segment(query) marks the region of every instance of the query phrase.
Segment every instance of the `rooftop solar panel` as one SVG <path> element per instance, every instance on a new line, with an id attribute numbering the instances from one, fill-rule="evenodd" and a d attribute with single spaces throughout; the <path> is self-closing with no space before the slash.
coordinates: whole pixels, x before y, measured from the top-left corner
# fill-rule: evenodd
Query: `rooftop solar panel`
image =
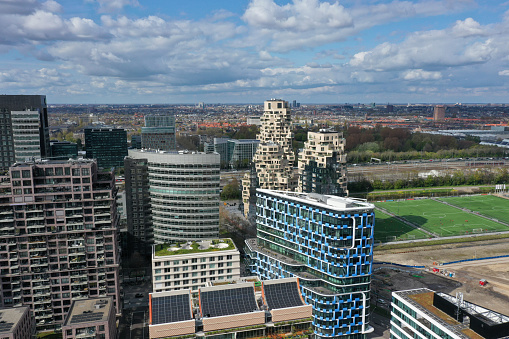
<path id="1" fill-rule="evenodd" d="M 236 314 L 246 313 L 258 310 L 257 304 L 255 299 L 254 290 L 252 286 L 248 287 L 236 288 L 222 290 L 204 291 L 200 292 L 200 297 L 203 317 L 212 317 Z"/>
<path id="2" fill-rule="evenodd" d="M 191 320 L 192 318 L 190 303 L 190 294 L 178 294 L 180 295 L 175 295 L 152 298 L 152 324 L 160 324 Z"/>
<path id="3" fill-rule="evenodd" d="M 265 298 L 267 305 L 270 309 L 276 309 L 300 306 L 304 305 L 296 282 L 287 282 L 289 283 L 271 284 L 264 284 L 263 286 Z"/>

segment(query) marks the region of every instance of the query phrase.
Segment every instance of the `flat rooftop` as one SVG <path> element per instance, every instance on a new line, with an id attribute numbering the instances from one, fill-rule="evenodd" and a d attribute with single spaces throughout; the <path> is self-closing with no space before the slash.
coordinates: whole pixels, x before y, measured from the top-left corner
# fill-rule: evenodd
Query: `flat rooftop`
<path id="1" fill-rule="evenodd" d="M 177 255 L 200 253 L 211 252 L 217 252 L 231 250 L 237 250 L 236 246 L 230 238 L 225 238 L 223 239 L 204 240 L 196 241 L 191 241 L 175 243 L 158 244 L 154 246 L 154 251 L 153 253 L 154 257 L 170 256 Z"/>
<path id="2" fill-rule="evenodd" d="M 263 189 L 257 189 L 257 193 L 268 194 L 285 199 L 290 199 L 294 201 L 313 205 L 320 208 L 323 208 L 349 211 L 347 210 L 370 209 L 374 209 L 374 205 L 365 201 L 365 200 L 327 195 L 312 193 L 303 193 L 286 191 L 282 191 Z"/>
<path id="3" fill-rule="evenodd" d="M 0 334 L 7 333 L 11 332 L 19 321 L 20 321 L 27 308 L 28 307 L 16 307 L 12 308 L 6 308 L 0 309 Z"/>
<path id="4" fill-rule="evenodd" d="M 65 321 L 64 326 L 69 326 L 84 323 L 91 323 L 108 321 L 110 311 L 113 306 L 113 300 L 110 298 L 99 298 L 95 299 L 76 300 L 73 303 Z"/>

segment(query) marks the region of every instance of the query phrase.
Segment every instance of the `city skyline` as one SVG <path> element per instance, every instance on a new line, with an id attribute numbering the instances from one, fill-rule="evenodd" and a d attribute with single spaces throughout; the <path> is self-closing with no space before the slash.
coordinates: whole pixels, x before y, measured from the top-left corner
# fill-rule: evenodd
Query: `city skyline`
<path id="1" fill-rule="evenodd" d="M 232 103 L 263 102 L 266 98 L 277 97 L 306 103 L 385 102 L 407 103 L 426 102 L 473 103 L 506 102 L 509 85 L 509 2 L 441 1 L 355 1 L 281 0 L 207 1 L 176 2 L 137 0 L 94 0 L 70 1 L 7 0 L 0 3 L 0 18 L 4 23 L 0 29 L 0 94 L 45 94 L 51 104 L 70 103 L 98 104 L 105 103 Z"/>

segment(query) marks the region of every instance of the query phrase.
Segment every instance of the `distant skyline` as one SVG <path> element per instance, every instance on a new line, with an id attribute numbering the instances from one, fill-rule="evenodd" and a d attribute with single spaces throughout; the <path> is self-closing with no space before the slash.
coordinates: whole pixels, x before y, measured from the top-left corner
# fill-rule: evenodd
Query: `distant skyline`
<path id="1" fill-rule="evenodd" d="M 0 94 L 42 94 L 47 96 L 48 104 L 98 104 L 261 103 L 269 97 L 304 103 L 457 103 L 509 103 L 509 1 L 432 0 L 412 1 L 367 1 L 356 0 L 336 1 L 300 0 L 177 1 L 159 0 L 0 0 Z"/>

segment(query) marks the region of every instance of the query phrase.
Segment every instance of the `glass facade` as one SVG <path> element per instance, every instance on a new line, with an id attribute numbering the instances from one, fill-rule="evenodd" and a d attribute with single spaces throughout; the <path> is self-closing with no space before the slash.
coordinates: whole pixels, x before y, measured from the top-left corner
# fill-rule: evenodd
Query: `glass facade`
<path id="1" fill-rule="evenodd" d="M 373 249 L 374 205 L 361 201 L 337 197 L 262 190 L 257 190 L 256 218 L 257 228 L 257 238 L 246 241 L 246 253 L 251 260 L 250 271 L 263 279 L 274 279 L 297 276 L 300 280 L 301 290 L 305 301 L 313 306 L 314 328 L 316 337 L 335 337 L 362 338 L 368 329 L 367 319 L 369 304 Z"/>
<path id="2" fill-rule="evenodd" d="M 78 145 L 75 143 L 65 141 L 53 142 L 53 140 L 50 144 L 51 150 L 51 156 L 53 160 L 66 160 L 70 158 L 77 158 L 78 152 Z"/>
<path id="3" fill-rule="evenodd" d="M 142 128 L 141 141 L 141 148 L 156 150 L 176 150 L 175 123 L 175 117 L 171 114 L 166 114 L 164 115 L 147 115 L 145 118 L 145 127 Z"/>
<path id="4" fill-rule="evenodd" d="M 96 129 L 88 128 L 85 131 L 85 135 L 86 157 L 92 159 L 97 159 L 98 166 L 103 168 L 120 167 L 124 167 L 124 158 L 128 155 L 127 148 L 127 135 L 125 129 L 100 128 Z"/>

